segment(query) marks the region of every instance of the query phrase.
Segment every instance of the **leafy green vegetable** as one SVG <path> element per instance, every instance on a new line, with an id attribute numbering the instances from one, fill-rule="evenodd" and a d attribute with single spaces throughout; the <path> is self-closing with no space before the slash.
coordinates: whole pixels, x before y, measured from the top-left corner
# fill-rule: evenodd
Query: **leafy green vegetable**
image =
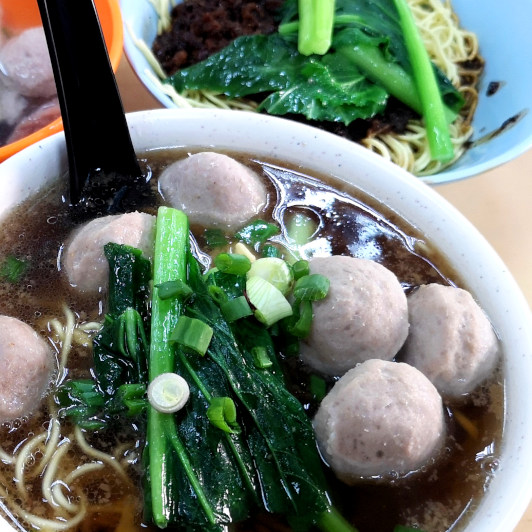
<path id="1" fill-rule="evenodd" d="M 109 420 L 116 415 L 137 416 L 143 413 L 147 405 L 145 397 L 147 377 L 146 361 L 149 345 L 145 330 L 148 308 L 148 289 L 151 272 L 150 262 L 142 256 L 141 251 L 127 246 L 116 244 L 107 244 L 104 249 L 110 265 L 109 284 L 109 306 L 103 327 L 93 340 L 93 354 L 95 373 L 95 380 L 86 379 L 66 381 L 57 391 L 56 398 L 60 406 L 60 414 L 70 418 L 82 428 L 93 430 L 101 429 L 109 426 Z"/>
<path id="2" fill-rule="evenodd" d="M 261 497 L 268 511 L 287 515 L 297 528 L 308 529 L 328 507 L 325 483 L 311 425 L 301 405 L 286 389 L 281 371 L 271 370 L 267 371 L 257 368 L 251 350 L 256 344 L 259 337 L 272 353 L 273 347 L 266 331 L 255 326 L 252 335 L 244 335 L 245 325 L 238 322 L 238 342 L 231 328 L 225 321 L 217 305 L 211 300 L 199 274 L 190 266 L 190 283 L 196 294 L 194 303 L 187 308 L 187 313 L 209 324 L 215 331 L 208 352 L 208 358 L 217 364 L 231 388 L 232 396 L 239 408 L 244 410 L 249 420 L 246 425 L 246 441 L 254 458 L 261 491 Z"/>
<path id="3" fill-rule="evenodd" d="M 336 0 L 334 19 L 334 32 L 330 51 L 324 55 L 302 55 L 296 50 L 299 26 L 297 0 L 287 0 L 284 5 L 282 22 L 278 33 L 240 37 L 216 54 L 197 64 L 177 72 L 167 80 L 178 92 L 188 89 L 208 89 L 235 98 L 256 95 L 264 96 L 258 109 L 273 114 L 300 114 L 311 120 L 333 121 L 348 124 L 359 118 L 367 119 L 383 111 L 391 94 L 421 114 L 425 109 L 418 91 L 394 0 Z M 436 67 L 430 66 L 435 72 L 438 88 L 445 104 L 445 120 L 452 121 L 464 103 L 463 97 Z"/>
<path id="4" fill-rule="evenodd" d="M 383 111 L 387 100 L 387 92 L 369 81 L 342 56 L 335 60 L 318 59 L 314 56 L 305 57 L 299 54 L 294 44 L 277 34 L 267 36 L 260 35 L 239 37 L 220 52 L 197 64 L 178 72 L 168 79 L 178 92 L 188 89 L 208 89 L 236 98 L 265 93 L 269 95 L 260 103 L 260 110 L 277 115 L 292 113 L 300 114 L 311 120 L 341 121 L 347 124 L 358 118 L 366 118 Z"/>
<path id="5" fill-rule="evenodd" d="M 238 240 L 250 245 L 261 244 L 273 236 L 279 233 L 280 229 L 277 225 L 261 220 L 256 220 L 238 231 L 235 236 Z"/>
<path id="6" fill-rule="evenodd" d="M 222 247 L 227 245 L 227 239 L 224 234 L 220 229 L 205 229 L 203 234 L 206 244 L 211 248 Z"/>
<path id="7" fill-rule="evenodd" d="M 93 339 L 93 353 L 95 373 L 98 385 L 102 392 L 108 396 L 113 396 L 120 385 L 124 383 L 147 383 L 147 363 L 149 342 L 145 329 L 148 317 L 149 283 L 151 276 L 151 264 L 142 254 L 140 250 L 118 244 L 110 243 L 105 245 L 104 250 L 110 266 L 108 308 L 103 328 Z"/>
<path id="8" fill-rule="evenodd" d="M 150 380 L 162 373 L 174 371 L 186 378 L 190 388 L 190 397 L 186 406 L 175 415 L 160 413 L 150 407 L 148 411 L 148 429 L 145 456 L 148 489 L 145 508 L 157 526 L 162 527 L 172 524 L 191 530 L 223 530 L 230 521 L 245 519 L 255 502 L 255 489 L 249 452 L 240 442 L 237 434 L 227 434 L 211 424 L 206 414 L 211 396 L 224 397 L 230 393 L 219 370 L 196 355 L 189 358 L 180 344 L 172 344 L 169 339 L 179 319 L 183 314 L 183 301 L 176 299 L 161 300 L 154 291 L 152 302 Z M 185 214 L 162 206 L 158 212 L 154 267 L 154 283 L 159 284 L 176 279 L 187 282 L 188 224 Z"/>

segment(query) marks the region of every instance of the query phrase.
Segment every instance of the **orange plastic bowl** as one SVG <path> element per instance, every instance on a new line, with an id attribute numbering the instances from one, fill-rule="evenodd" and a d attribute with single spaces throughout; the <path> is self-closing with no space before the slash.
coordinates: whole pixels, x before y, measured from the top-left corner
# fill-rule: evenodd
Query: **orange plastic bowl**
<path id="1" fill-rule="evenodd" d="M 112 68 L 116 72 L 122 55 L 123 45 L 123 29 L 121 13 L 118 0 L 94 0 L 107 47 Z M 41 24 L 41 20 L 36 0 L 0 0 L 1 9 L 3 13 L 2 24 L 11 30 L 18 31 Z M 62 119 L 58 118 L 46 126 L 31 134 L 15 142 L 0 147 L 0 163 L 12 155 L 30 145 L 63 129 Z"/>

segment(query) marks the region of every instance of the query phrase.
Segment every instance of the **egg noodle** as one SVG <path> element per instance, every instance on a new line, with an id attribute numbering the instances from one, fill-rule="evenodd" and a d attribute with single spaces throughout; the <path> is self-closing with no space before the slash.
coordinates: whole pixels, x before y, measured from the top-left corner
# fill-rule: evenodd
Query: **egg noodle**
<path id="1" fill-rule="evenodd" d="M 0 508 L 20 526 L 25 524 L 45 531 L 70 530 L 80 525 L 85 520 L 89 511 L 105 515 L 111 509 L 105 506 L 89 504 L 86 494 L 86 484 L 90 482 L 91 474 L 107 469 L 106 474 L 111 479 L 113 475 L 126 487 L 135 489 L 126 471 L 135 453 L 126 445 L 117 445 L 112 455 L 96 449 L 87 441 L 83 432 L 79 427 L 61 423 L 57 407 L 50 393 L 47 408 L 47 414 L 43 414 L 42 431 L 34 434 L 10 451 L 0 447 L 0 461 L 4 463 L 0 473 Z M 57 387 L 66 377 L 68 357 L 73 345 L 90 345 L 92 334 L 100 328 L 101 324 L 94 322 L 76 324 L 74 315 L 71 310 L 65 307 L 65 324 L 56 319 L 49 320 L 47 326 L 51 340 L 58 354 L 58 369 L 53 387 Z M 135 513 L 133 496 L 125 496 L 123 500 L 113 503 L 112 512 L 121 514 L 115 531 L 131 532 Z M 75 450 L 86 458 L 81 462 L 72 460 Z M 47 515 L 43 515 L 41 503 L 44 499 Z"/>
<path id="2" fill-rule="evenodd" d="M 428 176 L 441 171 L 456 161 L 464 152 L 473 133 L 471 122 L 478 100 L 477 83 L 482 70 L 482 61 L 479 54 L 478 40 L 475 34 L 461 28 L 457 16 L 453 11 L 450 0 L 407 0 L 431 59 L 463 95 L 466 103 L 460 114 L 450 126 L 450 134 L 454 149 L 454 158 L 447 163 L 431 160 L 430 152 L 425 128 L 421 119 L 410 119 L 403 133 L 379 133 L 365 138 L 361 142 L 364 146 L 418 176 Z M 210 91 L 184 91 L 178 94 L 172 86 L 162 82 L 167 76 L 150 49 L 144 41 L 136 37 L 129 26 L 128 31 L 136 46 L 143 53 L 153 70 L 144 72 L 156 87 L 180 108 L 216 108 L 254 111 L 258 108 L 256 103 L 245 99 L 232 99 Z M 171 24 L 170 14 L 172 6 L 177 2 L 170 0 L 150 0 L 158 15 L 158 34 L 168 29 Z"/>

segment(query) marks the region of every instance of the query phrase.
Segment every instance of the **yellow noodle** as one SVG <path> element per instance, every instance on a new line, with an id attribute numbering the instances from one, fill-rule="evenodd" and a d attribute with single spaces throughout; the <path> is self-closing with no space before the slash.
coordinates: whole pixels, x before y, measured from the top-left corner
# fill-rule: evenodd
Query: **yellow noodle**
<path id="1" fill-rule="evenodd" d="M 46 433 L 42 433 L 29 440 L 21 449 L 15 463 L 15 476 L 17 489 L 21 498 L 26 498 L 27 494 L 24 477 L 25 466 L 34 449 L 40 446 L 42 442 L 46 440 Z"/>
<path id="2" fill-rule="evenodd" d="M 7 453 L 0 447 L 0 461 L 4 462 L 7 465 L 13 464 L 16 460 L 14 456 L 10 455 Z"/>
<path id="3" fill-rule="evenodd" d="M 58 447 L 46 469 L 42 482 L 42 489 L 44 498 L 53 505 L 60 506 L 54 499 L 52 492 L 52 485 L 56 480 L 56 474 L 59 463 L 65 454 L 67 453 L 71 446 L 71 440 L 65 439 Z"/>
<path id="4" fill-rule="evenodd" d="M 126 472 L 117 460 L 112 456 L 108 454 L 98 450 L 88 444 L 85 438 L 81 429 L 76 426 L 74 430 L 77 443 L 80 447 L 82 451 L 90 457 L 100 460 L 114 469 L 118 474 L 124 478 L 128 478 Z"/>
<path id="5" fill-rule="evenodd" d="M 48 436 L 44 453 L 39 465 L 36 469 L 35 473 L 40 474 L 44 469 L 51 459 L 59 442 L 61 434 L 61 426 L 56 414 L 55 410 L 50 409 L 51 415 L 49 423 Z"/>

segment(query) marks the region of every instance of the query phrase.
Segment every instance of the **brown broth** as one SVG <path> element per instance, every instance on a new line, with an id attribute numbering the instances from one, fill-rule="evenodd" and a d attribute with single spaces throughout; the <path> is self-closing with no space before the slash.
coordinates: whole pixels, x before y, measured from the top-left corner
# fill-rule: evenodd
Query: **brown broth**
<path id="1" fill-rule="evenodd" d="M 335 503 L 360 532 L 391 532 L 396 524 L 421 527 L 428 532 L 463 529 L 468 520 L 460 517 L 466 508 L 474 508 L 482 497 L 486 486 L 496 469 L 503 419 L 503 390 L 501 374 L 497 374 L 463 404 L 446 404 L 448 436 L 440 457 L 421 471 L 388 484 L 345 486 L 327 472 Z M 324 176 L 315 179 L 310 172 L 288 168 L 275 161 L 258 161 L 241 154 L 230 154 L 263 174 L 267 179 L 270 201 L 261 218 L 271 217 L 283 227 L 283 234 L 278 240 L 282 243 L 285 237 L 285 219 L 289 211 L 302 210 L 317 220 L 319 227 L 315 235 L 322 253 L 351 255 L 379 261 L 394 272 L 407 292 L 421 283 L 436 282 L 465 287 L 459 276 L 431 243 L 424 241 L 423 235 L 407 224 L 388 208 L 352 188 L 330 184 Z M 0 259 L 12 255 L 27 262 L 29 266 L 21 286 L 0 282 L 0 313 L 18 317 L 30 324 L 44 336 L 52 336 L 47 323 L 49 317 L 62 317 L 64 304 L 74 310 L 79 322 L 101 319 L 105 311 L 104 299 L 82 297 L 70 290 L 60 271 L 58 256 L 73 227 L 68 207 L 62 202 L 61 186 L 57 184 L 17 208 L 4 222 L 0 242 Z M 94 446 L 108 451 L 120 443 L 131 440 L 134 444 L 130 455 L 132 478 L 126 481 L 107 469 L 90 477 L 84 489 L 87 498 L 95 507 L 83 524 L 74 531 L 110 531 L 118 529 L 118 522 L 127 518 L 127 530 L 151 529 L 141 522 L 142 500 L 134 494 L 140 489 L 140 453 L 143 437 L 131 424 L 121 429 L 90 439 Z M 3 451 L 10 452 L 48 422 L 45 400 L 42 409 L 33 419 L 6 424 L 0 430 Z M 307 388 L 309 372 L 300 362 L 286 359 L 288 385 L 312 416 L 317 407 Z M 185 152 L 161 151 L 144 155 L 141 159 L 145 172 L 156 176 L 174 159 L 185 156 Z M 90 348 L 74 348 L 69 361 L 69 377 L 89 377 Z M 286 529 L 284 523 L 269 516 L 259 516 L 233 527 L 238 531 Z M 34 511 L 40 511 L 42 495 L 38 478 L 26 480 Z M 0 483 L 10 496 L 17 497 L 9 466 L 0 463 Z M 457 412 L 467 418 L 476 428 L 478 435 L 473 437 L 458 421 Z M 202 251 L 207 252 L 202 227 L 192 229 Z M 65 465 L 70 468 L 76 459 L 84 463 L 87 456 L 68 455 Z M 4 493 L 0 492 L 0 509 L 6 501 Z"/>

